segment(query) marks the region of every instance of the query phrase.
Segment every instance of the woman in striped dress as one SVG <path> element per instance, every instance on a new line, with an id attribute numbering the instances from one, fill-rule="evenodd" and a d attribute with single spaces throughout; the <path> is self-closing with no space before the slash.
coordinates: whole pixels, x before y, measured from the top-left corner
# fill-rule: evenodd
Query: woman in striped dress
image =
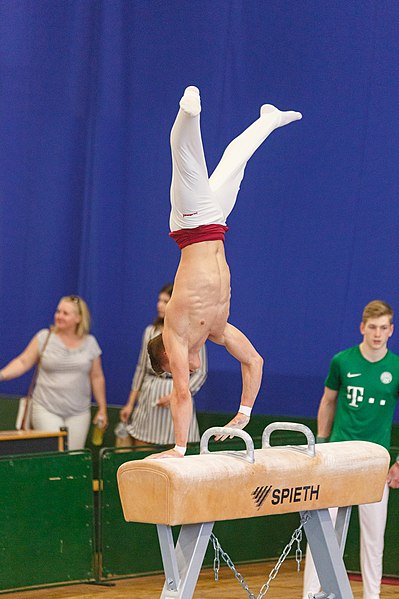
<path id="1" fill-rule="evenodd" d="M 160 289 L 157 305 L 157 317 L 153 324 L 146 327 L 143 336 L 139 358 L 133 378 L 131 390 L 128 401 L 120 412 L 120 420 L 128 423 L 128 431 L 133 439 L 133 445 L 142 445 L 151 444 L 170 445 L 174 443 L 174 432 L 172 419 L 169 407 L 169 402 L 173 384 L 172 375 L 165 373 L 158 377 L 152 369 L 147 351 L 148 341 L 162 332 L 166 305 L 171 297 L 173 285 L 169 284 Z M 207 357 L 205 344 L 200 352 L 201 365 L 199 369 L 190 376 L 190 389 L 192 397 L 196 394 L 205 382 L 207 375 Z M 198 442 L 200 437 L 195 408 L 193 414 L 188 437 L 188 442 Z"/>

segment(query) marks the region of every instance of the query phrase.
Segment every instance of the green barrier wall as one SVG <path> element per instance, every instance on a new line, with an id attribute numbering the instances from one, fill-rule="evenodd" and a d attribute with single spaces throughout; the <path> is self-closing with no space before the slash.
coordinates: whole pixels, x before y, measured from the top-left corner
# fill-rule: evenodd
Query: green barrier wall
<path id="1" fill-rule="evenodd" d="M 101 556 L 100 565 L 100 578 L 105 579 L 127 575 L 162 570 L 162 565 L 156 531 L 156 527 L 146 524 L 126 523 L 123 517 L 116 480 L 116 472 L 119 466 L 126 461 L 141 459 L 149 454 L 149 452 L 115 449 L 110 448 L 101 451 L 100 474 L 103 487 L 99 494 L 99 552 Z"/>
<path id="2" fill-rule="evenodd" d="M 0 458 L 0 550 L 1 554 L 0 591 L 51 584 L 95 580 L 94 523 L 92 480 L 92 461 L 90 452 L 86 450 L 79 452 L 37 454 L 14 456 Z"/>
<path id="3" fill-rule="evenodd" d="M 16 418 L 18 410 L 18 396 L 12 396 L 0 395 L 0 424 L 1 422 L 0 430 L 14 430 L 15 426 Z"/>

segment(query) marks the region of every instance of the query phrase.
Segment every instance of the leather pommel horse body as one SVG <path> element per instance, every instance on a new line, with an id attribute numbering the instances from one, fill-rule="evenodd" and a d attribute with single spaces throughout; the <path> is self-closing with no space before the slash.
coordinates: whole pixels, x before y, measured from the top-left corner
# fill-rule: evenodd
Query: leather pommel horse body
<path id="1" fill-rule="evenodd" d="M 191 599 L 195 587 L 214 522 L 219 521 L 295 512 L 306 513 L 304 526 L 324 593 L 333 593 L 336 599 L 349 599 L 353 597 L 342 560 L 351 506 L 381 501 L 389 464 L 389 454 L 383 447 L 369 442 L 353 441 L 315 445 L 313 433 L 304 425 L 291 423 L 274 423 L 265 428 L 262 438 L 262 449 L 254 450 L 252 438 L 245 432 L 234 429 L 214 428 L 205 432 L 201 440 L 201 455 L 154 460 L 137 460 L 125 463 L 118 469 L 118 484 L 124 516 L 127 521 L 157 524 L 166 580 L 161 599 Z M 228 432 L 243 439 L 246 444 L 246 451 L 227 452 L 221 451 L 210 453 L 207 446 L 210 436 Z M 269 442 L 272 431 L 284 429 L 302 432 L 307 436 L 308 446 L 285 446 L 271 447 Z M 328 507 L 339 507 L 335 531 L 328 512 Z M 171 529 L 175 525 L 182 525 L 178 542 L 174 547 Z"/>

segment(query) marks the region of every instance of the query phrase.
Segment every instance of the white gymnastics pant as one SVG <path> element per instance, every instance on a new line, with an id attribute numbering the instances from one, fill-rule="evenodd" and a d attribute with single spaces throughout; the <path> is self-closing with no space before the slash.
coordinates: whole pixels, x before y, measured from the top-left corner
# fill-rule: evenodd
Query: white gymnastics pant
<path id="1" fill-rule="evenodd" d="M 207 224 L 218 224 L 225 225 L 227 217 L 233 209 L 247 162 L 252 155 L 273 130 L 282 124 L 280 120 L 282 113 L 274 107 L 268 105 L 259 118 L 228 145 L 218 165 L 209 179 L 201 137 L 199 97 L 198 93 L 198 114 L 191 114 L 180 108 L 171 132 L 172 169 L 170 231 L 193 228 Z M 196 92 L 186 90 L 182 102 L 187 94 L 195 94 Z"/>
<path id="2" fill-rule="evenodd" d="M 363 586 L 363 599 L 380 599 L 380 589 L 382 574 L 384 539 L 389 491 L 388 485 L 385 485 L 384 493 L 381 502 L 362 505 L 357 506 L 359 510 L 360 532 L 360 557 Z M 308 593 L 317 594 L 320 590 L 320 585 L 309 546 L 306 552 L 306 560 L 304 574 L 303 599 L 308 599 Z M 330 512 L 332 520 L 335 523 L 337 512 L 337 508 L 331 508 Z"/>
<path id="3" fill-rule="evenodd" d="M 58 431 L 62 427 L 68 427 L 68 450 L 78 450 L 84 448 L 91 421 L 91 414 L 90 409 L 79 414 L 67 417 L 62 417 L 52 413 L 36 402 L 32 403 L 32 423 L 34 430 L 50 432 Z"/>

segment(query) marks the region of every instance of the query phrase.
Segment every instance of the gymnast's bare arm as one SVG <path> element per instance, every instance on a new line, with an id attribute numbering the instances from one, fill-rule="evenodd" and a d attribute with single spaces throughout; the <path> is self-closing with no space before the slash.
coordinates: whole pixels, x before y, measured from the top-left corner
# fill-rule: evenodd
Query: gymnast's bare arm
<path id="1" fill-rule="evenodd" d="M 188 357 L 187 347 L 185 343 L 180 343 L 178 339 L 174 344 L 174 349 L 171 353 L 169 360 L 169 368 L 173 378 L 173 387 L 170 402 L 170 408 L 174 425 L 175 437 L 176 446 L 185 447 L 187 443 L 187 438 L 192 416 L 192 400 L 189 388 L 189 379 L 190 371 Z"/>
<path id="2" fill-rule="evenodd" d="M 177 448 L 185 449 L 187 443 L 188 433 L 192 416 L 192 400 L 189 386 L 190 366 L 188 346 L 186 337 L 181 335 L 173 325 L 173 318 L 172 323 L 168 326 L 164 326 L 164 330 L 162 335 L 165 349 L 165 358 L 162 364 L 164 371 L 171 373 L 173 378 L 173 385 L 172 392 L 170 396 L 170 408 L 173 421 L 176 443 L 175 447 L 166 451 L 149 456 L 152 459 L 159 459 L 173 457 L 183 457 L 184 453 L 181 453 Z M 183 313 L 180 322 L 184 321 Z"/>
<path id="3" fill-rule="evenodd" d="M 264 360 L 259 354 L 246 336 L 238 329 L 229 323 L 226 323 L 223 334 L 219 336 L 210 335 L 209 339 L 218 344 L 225 346 L 229 353 L 239 361 L 241 365 L 242 379 L 242 384 L 241 405 L 252 409 L 261 385 Z M 238 411 L 236 416 L 225 426 L 235 428 L 243 428 L 249 423 L 249 417 Z M 215 440 L 224 440 L 227 436 L 220 436 Z"/>

